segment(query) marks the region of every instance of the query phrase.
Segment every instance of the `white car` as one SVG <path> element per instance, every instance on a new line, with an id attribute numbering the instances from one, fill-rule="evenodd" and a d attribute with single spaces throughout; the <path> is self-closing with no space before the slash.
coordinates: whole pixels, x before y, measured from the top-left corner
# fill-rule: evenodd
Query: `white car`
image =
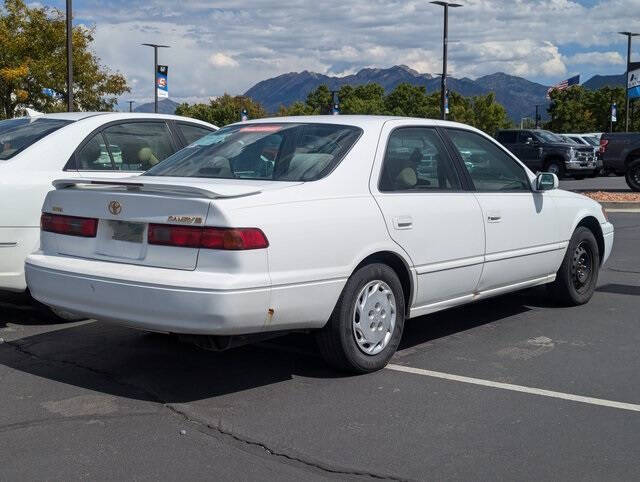
<path id="1" fill-rule="evenodd" d="M 27 280 L 33 296 L 41 302 L 97 319 L 146 330 L 193 335 L 214 347 L 289 330 L 317 330 L 320 350 L 329 362 L 343 370 L 365 372 L 382 368 L 398 347 L 405 319 L 545 283 L 563 304 L 585 304 L 593 294 L 600 267 L 611 254 L 614 232 L 599 204 L 581 195 L 559 190 L 557 176 L 547 173 L 536 176 L 496 141 L 476 129 L 455 123 L 422 119 L 358 116 L 316 116 L 267 119 L 231 125 L 196 142 L 138 178 L 114 180 L 68 178 L 56 181 L 43 206 L 41 250 L 26 259 Z"/>
<path id="2" fill-rule="evenodd" d="M 146 170 L 188 144 L 216 130 L 215 126 L 197 120 L 167 115 L 124 113 L 88 113 L 84 112 L 40 115 L 0 121 L 0 242 L 0 290 L 23 291 L 27 288 L 24 275 L 24 261 L 27 255 L 37 249 L 40 236 L 39 230 L 41 209 L 46 193 L 52 189 L 52 181 L 63 176 L 72 178 L 89 175 L 96 177 L 128 177 Z"/>

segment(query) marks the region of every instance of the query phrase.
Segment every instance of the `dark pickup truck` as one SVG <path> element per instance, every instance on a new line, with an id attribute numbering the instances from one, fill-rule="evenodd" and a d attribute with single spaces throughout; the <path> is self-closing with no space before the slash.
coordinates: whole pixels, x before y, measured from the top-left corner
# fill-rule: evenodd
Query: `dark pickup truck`
<path id="1" fill-rule="evenodd" d="M 605 172 L 609 173 L 613 172 L 620 175 L 625 175 L 627 183 L 632 190 L 636 191 L 640 191 L 640 133 L 605 133 L 601 136 L 600 143 L 600 154 Z"/>
<path id="2" fill-rule="evenodd" d="M 589 176 L 597 175 L 600 169 L 599 162 L 596 158 L 593 147 L 579 145 L 565 141 L 559 136 L 549 131 L 533 129 L 527 129 L 521 130 L 512 129 L 498 131 L 495 138 L 508 149 L 534 172 L 539 171 L 552 172 L 561 178 L 567 175 L 579 179 Z"/>

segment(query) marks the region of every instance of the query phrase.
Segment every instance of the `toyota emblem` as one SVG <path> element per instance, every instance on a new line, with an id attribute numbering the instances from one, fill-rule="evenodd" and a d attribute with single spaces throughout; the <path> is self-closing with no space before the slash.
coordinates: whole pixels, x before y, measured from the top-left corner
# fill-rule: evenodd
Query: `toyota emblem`
<path id="1" fill-rule="evenodd" d="M 122 208 L 121 204 L 117 201 L 112 201 L 108 204 L 108 208 L 109 212 L 113 215 L 118 215 L 122 212 Z"/>

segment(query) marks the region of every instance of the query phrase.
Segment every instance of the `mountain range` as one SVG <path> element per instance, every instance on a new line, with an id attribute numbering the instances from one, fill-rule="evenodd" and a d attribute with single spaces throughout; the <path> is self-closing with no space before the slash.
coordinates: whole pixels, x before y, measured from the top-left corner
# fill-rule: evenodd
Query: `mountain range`
<path id="1" fill-rule="evenodd" d="M 388 68 L 364 68 L 354 74 L 340 77 L 321 74 L 307 71 L 287 73 L 259 82 L 246 91 L 244 95 L 248 96 L 261 103 L 269 113 L 275 113 L 281 105 L 288 106 L 296 101 L 304 101 L 309 93 L 320 85 L 326 85 L 334 91 L 345 85 L 361 85 L 371 83 L 378 83 L 388 92 L 392 91 L 396 86 L 402 83 L 425 86 L 428 93 L 440 90 L 440 77 L 425 73 L 420 73 L 404 65 L 399 65 Z M 491 92 L 495 93 L 497 101 L 504 106 L 510 118 L 517 123 L 524 117 L 534 117 L 536 104 L 540 106 L 540 112 L 543 118 L 547 117 L 546 110 L 549 102 L 546 96 L 549 87 L 523 78 L 499 72 L 474 79 L 448 77 L 447 82 L 449 89 L 465 96 L 483 95 Z M 605 86 L 623 86 L 625 82 L 625 74 L 604 76 L 596 75 L 583 84 L 586 89 L 595 90 Z M 178 104 L 170 99 L 165 99 L 159 102 L 159 113 L 174 113 Z M 153 112 L 153 102 L 136 107 L 135 112 Z"/>

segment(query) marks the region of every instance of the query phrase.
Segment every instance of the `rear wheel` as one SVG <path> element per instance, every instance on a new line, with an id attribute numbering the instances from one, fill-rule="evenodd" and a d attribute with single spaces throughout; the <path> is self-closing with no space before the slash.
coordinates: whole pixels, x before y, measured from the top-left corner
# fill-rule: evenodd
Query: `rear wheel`
<path id="1" fill-rule="evenodd" d="M 630 188 L 634 191 L 640 191 L 640 158 L 635 160 L 631 161 L 627 167 L 627 170 L 625 175 L 626 181 Z"/>
<path id="2" fill-rule="evenodd" d="M 372 372 L 383 368 L 395 352 L 402 336 L 405 314 L 405 306 L 402 285 L 395 271 L 387 265 L 376 263 L 359 268 L 348 280 L 328 323 L 317 335 L 318 346 L 323 357 L 329 364 L 340 370 L 357 373 Z"/>
<path id="3" fill-rule="evenodd" d="M 580 225 L 575 231 L 570 241 L 568 248 L 561 266 L 557 273 L 556 281 L 549 285 L 550 292 L 559 302 L 565 305 L 574 306 L 585 304 L 590 300 L 595 290 L 599 273 L 600 261 L 597 242 L 592 231 Z"/>
<path id="4" fill-rule="evenodd" d="M 557 159 L 554 159 L 547 161 L 544 168 L 545 172 L 549 172 L 555 174 L 559 179 L 563 178 L 565 173 L 564 164 L 561 160 Z"/>

